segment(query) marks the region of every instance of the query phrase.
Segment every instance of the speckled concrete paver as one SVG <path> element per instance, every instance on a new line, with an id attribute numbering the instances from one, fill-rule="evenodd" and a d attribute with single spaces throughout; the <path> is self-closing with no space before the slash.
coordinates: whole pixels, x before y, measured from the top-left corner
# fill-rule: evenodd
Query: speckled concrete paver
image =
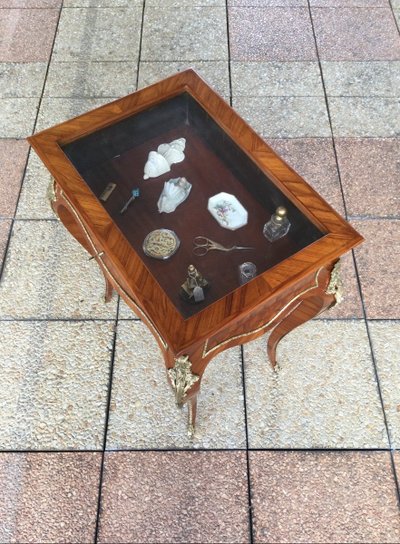
<path id="1" fill-rule="evenodd" d="M 106 454 L 105 471 L 103 483 L 103 512 L 100 528 L 99 542 L 142 543 L 166 542 L 188 543 L 227 543 L 244 544 L 249 543 L 246 452 L 120 452 Z"/>
<path id="2" fill-rule="evenodd" d="M 228 0 L 228 6 L 240 6 L 269 7 L 307 7 L 307 0 Z"/>
<path id="3" fill-rule="evenodd" d="M 0 286 L 0 318 L 41 318 L 92 319 L 97 318 L 114 319 L 116 312 L 116 297 L 108 304 L 104 304 L 104 280 L 95 261 L 88 261 L 89 255 L 71 236 L 59 221 L 23 221 L 14 223 L 13 233 L 7 257 L 7 261 Z"/>
<path id="4" fill-rule="evenodd" d="M 313 543 L 317 544 L 334 542 L 343 543 L 366 542 L 378 544 L 384 542 L 398 543 L 400 536 L 400 520 L 395 487 L 391 472 L 390 454 L 375 452 L 250 452 L 250 470 L 253 493 L 253 511 L 255 531 L 255 542 L 267 544 L 271 542 L 294 543 Z"/>
<path id="5" fill-rule="evenodd" d="M 332 8 L 358 7 L 364 8 L 373 7 L 388 7 L 388 0 L 310 0 L 310 7 L 328 7 Z"/>
<path id="6" fill-rule="evenodd" d="M 39 98 L 0 98 L 0 138 L 24 138 L 27 134 L 31 134 L 33 129 L 39 103 Z"/>
<path id="7" fill-rule="evenodd" d="M 99 7 L 99 8 L 114 7 L 127 7 L 131 5 L 139 5 L 139 6 L 143 4 L 143 0 L 64 0 L 63 4 L 65 8 L 66 7 L 90 7 L 94 8 Z"/>
<path id="8" fill-rule="evenodd" d="M 316 51 L 312 31 L 310 16 L 307 8 L 280 8 L 274 7 L 262 8 L 232 7 L 229 12 L 231 59 L 235 61 L 302 61 L 316 60 Z"/>
<path id="9" fill-rule="evenodd" d="M 384 8 L 373 8 L 365 9 L 358 7 L 344 7 L 340 9 L 330 8 L 312 8 L 312 14 L 319 56 L 323 60 L 349 60 L 353 61 L 360 60 L 400 60 L 400 43 L 397 30 L 390 7 Z"/>
<path id="10" fill-rule="evenodd" d="M 118 327 L 117 344 L 107 446 L 108 449 L 151 449 L 155 448 L 172 449 L 177 447 L 212 448 L 244 448 L 246 444 L 240 353 L 238 348 L 234 348 L 215 358 L 209 365 L 205 373 L 198 402 L 198 422 L 194 441 L 190 441 L 187 435 L 187 407 L 180 410 L 175 405 L 173 392 L 167 381 L 164 361 L 154 338 L 142 323 L 135 321 L 120 321 Z"/>
<path id="11" fill-rule="evenodd" d="M 321 63 L 326 91 L 329 96 L 363 96 L 370 97 L 374 96 L 389 97 L 398 97 L 400 94 L 400 61 L 360 61 L 356 62 L 346 61 L 330 62 L 332 61 L 324 61 Z"/>
<path id="12" fill-rule="evenodd" d="M 109 322 L 92 322 L 0 321 L 0 333 L 2 340 L 2 356 L 0 360 L 2 383 L 0 394 L 0 449 L 31 449 L 35 450 L 52 449 L 92 449 L 101 448 L 103 444 L 105 417 L 113 332 L 113 324 Z"/>
<path id="13" fill-rule="evenodd" d="M 25 98 L 40 97 L 41 95 L 46 73 L 47 62 L 19 63 L 13 63 L 5 62 L 0 64 L 0 98 Z"/>
<path id="14" fill-rule="evenodd" d="M 40 543 L 93 542 L 95 530 L 97 509 L 97 499 L 100 473 L 101 453 L 0 453 L 0 477 L 2 484 L 2 491 L 0 495 L 0 538 L 1 542 Z"/>
<path id="15" fill-rule="evenodd" d="M 3 8 L 58 8 L 61 6 L 62 0 L 0 0 L 0 7 Z M 80 1 L 85 1 L 83 0 L 77 0 Z"/>
<path id="16" fill-rule="evenodd" d="M 49 69 L 44 95 L 51 97 L 74 97 L 79 98 L 86 97 L 90 98 L 97 97 L 121 97 L 136 90 L 136 82 L 137 62 L 89 62 L 83 60 L 76 62 L 52 62 Z"/>
<path id="17" fill-rule="evenodd" d="M 54 34 L 59 16 L 59 9 L 2 9 L 0 20 L 0 35 L 2 39 L 0 46 L 0 62 L 29 62 L 48 61 L 53 44 Z"/>
<path id="18" fill-rule="evenodd" d="M 398 137 L 400 134 L 400 101 L 396 98 L 368 97 L 349 97 L 328 97 L 329 108 L 331 116 L 333 133 L 335 137 Z"/>
<path id="19" fill-rule="evenodd" d="M 11 220 L 1 219 L 0 220 L 0 269 L 3 265 L 4 258 L 5 256 L 5 252 L 10 232 L 11 224 Z"/>
<path id="20" fill-rule="evenodd" d="M 393 448 L 400 449 L 400 321 L 370 321 L 369 326 L 375 358 L 377 366 L 381 387 L 386 415 L 390 433 L 391 443 Z"/>
<path id="21" fill-rule="evenodd" d="M 142 61 L 166 61 L 227 60 L 228 54 L 226 13 L 224 7 L 212 7 L 186 6 L 181 10 L 171 7 L 167 7 L 161 10 L 158 6 L 153 5 L 146 8 L 143 26 L 143 36 L 141 56 Z M 164 24 L 167 19 L 168 25 Z"/>
<path id="22" fill-rule="evenodd" d="M 277 97 L 263 96 L 261 97 L 233 97 L 233 106 L 242 117 L 261 135 L 265 138 L 296 138 L 319 137 L 329 137 L 331 133 L 324 97 L 302 97 L 295 96 Z"/>
<path id="23" fill-rule="evenodd" d="M 10 140 L 4 139 L 0 141 L 0 161 L 1 165 L 0 174 L 0 190 L 1 194 L 0 205 L 0 217 L 13 217 L 15 210 L 16 204 L 20 190 L 29 148 L 27 142 L 15 140 Z"/>
<path id="24" fill-rule="evenodd" d="M 125 8 L 67 8 L 63 9 L 61 16 L 53 52 L 53 61 L 124 61 L 137 62 L 138 58 L 140 37 L 140 27 L 142 12 L 140 6 L 132 5 Z"/>
<path id="25" fill-rule="evenodd" d="M 278 347 L 277 358 L 281 368 L 277 373 L 273 372 L 267 359 L 265 338 L 244 345 L 247 412 L 249 443 L 251 448 L 383 448 L 388 446 L 386 431 L 373 366 L 366 329 L 362 321 L 313 321 L 300 327 L 284 338 Z"/>
<path id="26" fill-rule="evenodd" d="M 232 94 L 235 96 L 322 96 L 324 95 L 318 62 L 231 62 Z"/>
<path id="27" fill-rule="evenodd" d="M 398 278 L 398 265 L 400 254 L 400 220 L 353 220 L 351 224 L 364 236 L 365 241 L 356 251 L 356 260 L 367 317 L 371 319 L 400 319 L 400 304 L 396 279 Z"/>
<path id="28" fill-rule="evenodd" d="M 341 175 L 342 184 L 346 200 L 348 214 L 356 216 L 389 217 L 398 216 L 400 209 L 400 197 L 399 184 L 400 164 L 399 139 L 374 139 L 336 138 L 335 143 Z"/>

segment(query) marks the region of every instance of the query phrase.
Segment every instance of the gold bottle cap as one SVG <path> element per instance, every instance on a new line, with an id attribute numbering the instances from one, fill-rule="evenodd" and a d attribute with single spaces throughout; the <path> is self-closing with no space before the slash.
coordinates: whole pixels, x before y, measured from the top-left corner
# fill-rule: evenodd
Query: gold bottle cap
<path id="1" fill-rule="evenodd" d="M 275 219 L 278 221 L 282 221 L 287 215 L 287 211 L 285 207 L 281 206 L 280 206 L 276 209 L 275 214 Z"/>

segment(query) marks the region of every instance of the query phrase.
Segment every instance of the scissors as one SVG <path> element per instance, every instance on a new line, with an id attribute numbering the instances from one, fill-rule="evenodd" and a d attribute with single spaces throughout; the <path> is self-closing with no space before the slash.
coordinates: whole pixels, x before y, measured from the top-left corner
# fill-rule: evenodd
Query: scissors
<path id="1" fill-rule="evenodd" d="M 214 250 L 229 252 L 235 250 L 247 250 L 256 249 L 253 247 L 233 246 L 228 248 L 203 236 L 198 236 L 194 238 L 194 244 L 193 253 L 198 256 L 202 256 L 206 255 L 209 251 Z"/>

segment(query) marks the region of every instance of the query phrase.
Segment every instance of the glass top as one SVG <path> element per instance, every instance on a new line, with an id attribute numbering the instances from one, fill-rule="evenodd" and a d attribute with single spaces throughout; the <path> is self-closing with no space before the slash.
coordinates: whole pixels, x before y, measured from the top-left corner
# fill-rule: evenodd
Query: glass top
<path id="1" fill-rule="evenodd" d="M 64 146 L 63 150 L 94 194 L 185 320 L 241 286 L 239 279 L 239 264 L 252 261 L 260 274 L 309 245 L 324 235 L 276 186 L 255 163 L 224 131 L 189 93 L 182 94 Z M 248 213 L 247 223 L 233 231 L 222 226 L 208 210 L 209 199 L 221 193 L 234 196 Z M 160 164 L 171 169 L 156 177 L 144 178 L 144 170 L 150 151 L 157 152 L 159 145 L 185 138 L 184 160 L 170 164 L 168 154 Z M 168 229 L 175 233 L 181 244 L 170 258 L 162 260 L 147 256 L 143 249 L 144 240 L 154 229 Z M 192 186 L 189 196 L 171 213 L 159 213 L 157 203 L 166 182 L 183 176 Z M 188 267 L 191 263 L 210 284 L 203 302 L 192 304 L 180 295 L 181 286 L 186 280 Z M 264 225 L 279 206 L 285 206 L 291 226 L 284 238 L 270 243 L 263 234 Z M 225 246 L 251 246 L 252 250 L 211 251 L 204 256 L 193 255 L 194 238 L 198 236 L 204 236 Z M 224 214 L 224 205 L 235 209 L 236 201 L 222 197 L 221 203 L 217 197 L 217 212 Z M 139 188 L 140 194 L 128 207 L 124 213 L 120 213 L 135 188 Z M 222 225 L 237 226 L 236 221 L 230 222 L 229 216 L 222 216 Z M 107 199 L 104 192 L 109 184 L 116 185 Z M 239 211 L 239 223 L 244 221 L 243 212 Z"/>

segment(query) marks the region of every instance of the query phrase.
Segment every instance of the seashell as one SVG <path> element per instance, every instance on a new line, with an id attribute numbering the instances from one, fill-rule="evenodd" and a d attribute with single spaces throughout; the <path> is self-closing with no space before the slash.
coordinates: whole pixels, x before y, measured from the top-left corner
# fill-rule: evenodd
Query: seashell
<path id="1" fill-rule="evenodd" d="M 174 148 L 183 152 L 185 148 L 186 143 L 186 139 L 184 138 L 180 138 L 171 142 L 169 145 Z"/>
<path id="2" fill-rule="evenodd" d="M 183 151 L 185 148 L 186 142 L 185 138 L 179 138 L 170 143 L 160 144 L 158 147 L 157 151 L 150 151 L 144 170 L 144 179 L 147 179 L 151 177 L 157 177 L 169 171 L 172 164 L 182 162 L 185 157 Z"/>
<path id="3" fill-rule="evenodd" d="M 180 150 L 171 146 L 162 154 L 169 164 L 171 165 L 175 163 L 178 163 L 183 161 L 185 157 L 184 153 Z"/>
<path id="4" fill-rule="evenodd" d="M 145 165 L 144 170 L 144 174 L 143 178 L 145 179 L 157 177 L 169 171 L 170 171 L 170 165 L 163 155 L 152 150 L 149 154 L 148 159 Z"/>
<path id="5" fill-rule="evenodd" d="M 160 144 L 157 149 L 158 153 L 162 154 L 170 164 L 181 162 L 184 160 L 185 156 L 183 152 L 185 148 L 186 142 L 185 138 L 180 138 L 173 141 L 168 144 Z"/>
<path id="6" fill-rule="evenodd" d="M 184 177 L 172 179 L 164 183 L 164 187 L 157 204 L 159 213 L 171 213 L 188 197 L 192 186 Z"/>

